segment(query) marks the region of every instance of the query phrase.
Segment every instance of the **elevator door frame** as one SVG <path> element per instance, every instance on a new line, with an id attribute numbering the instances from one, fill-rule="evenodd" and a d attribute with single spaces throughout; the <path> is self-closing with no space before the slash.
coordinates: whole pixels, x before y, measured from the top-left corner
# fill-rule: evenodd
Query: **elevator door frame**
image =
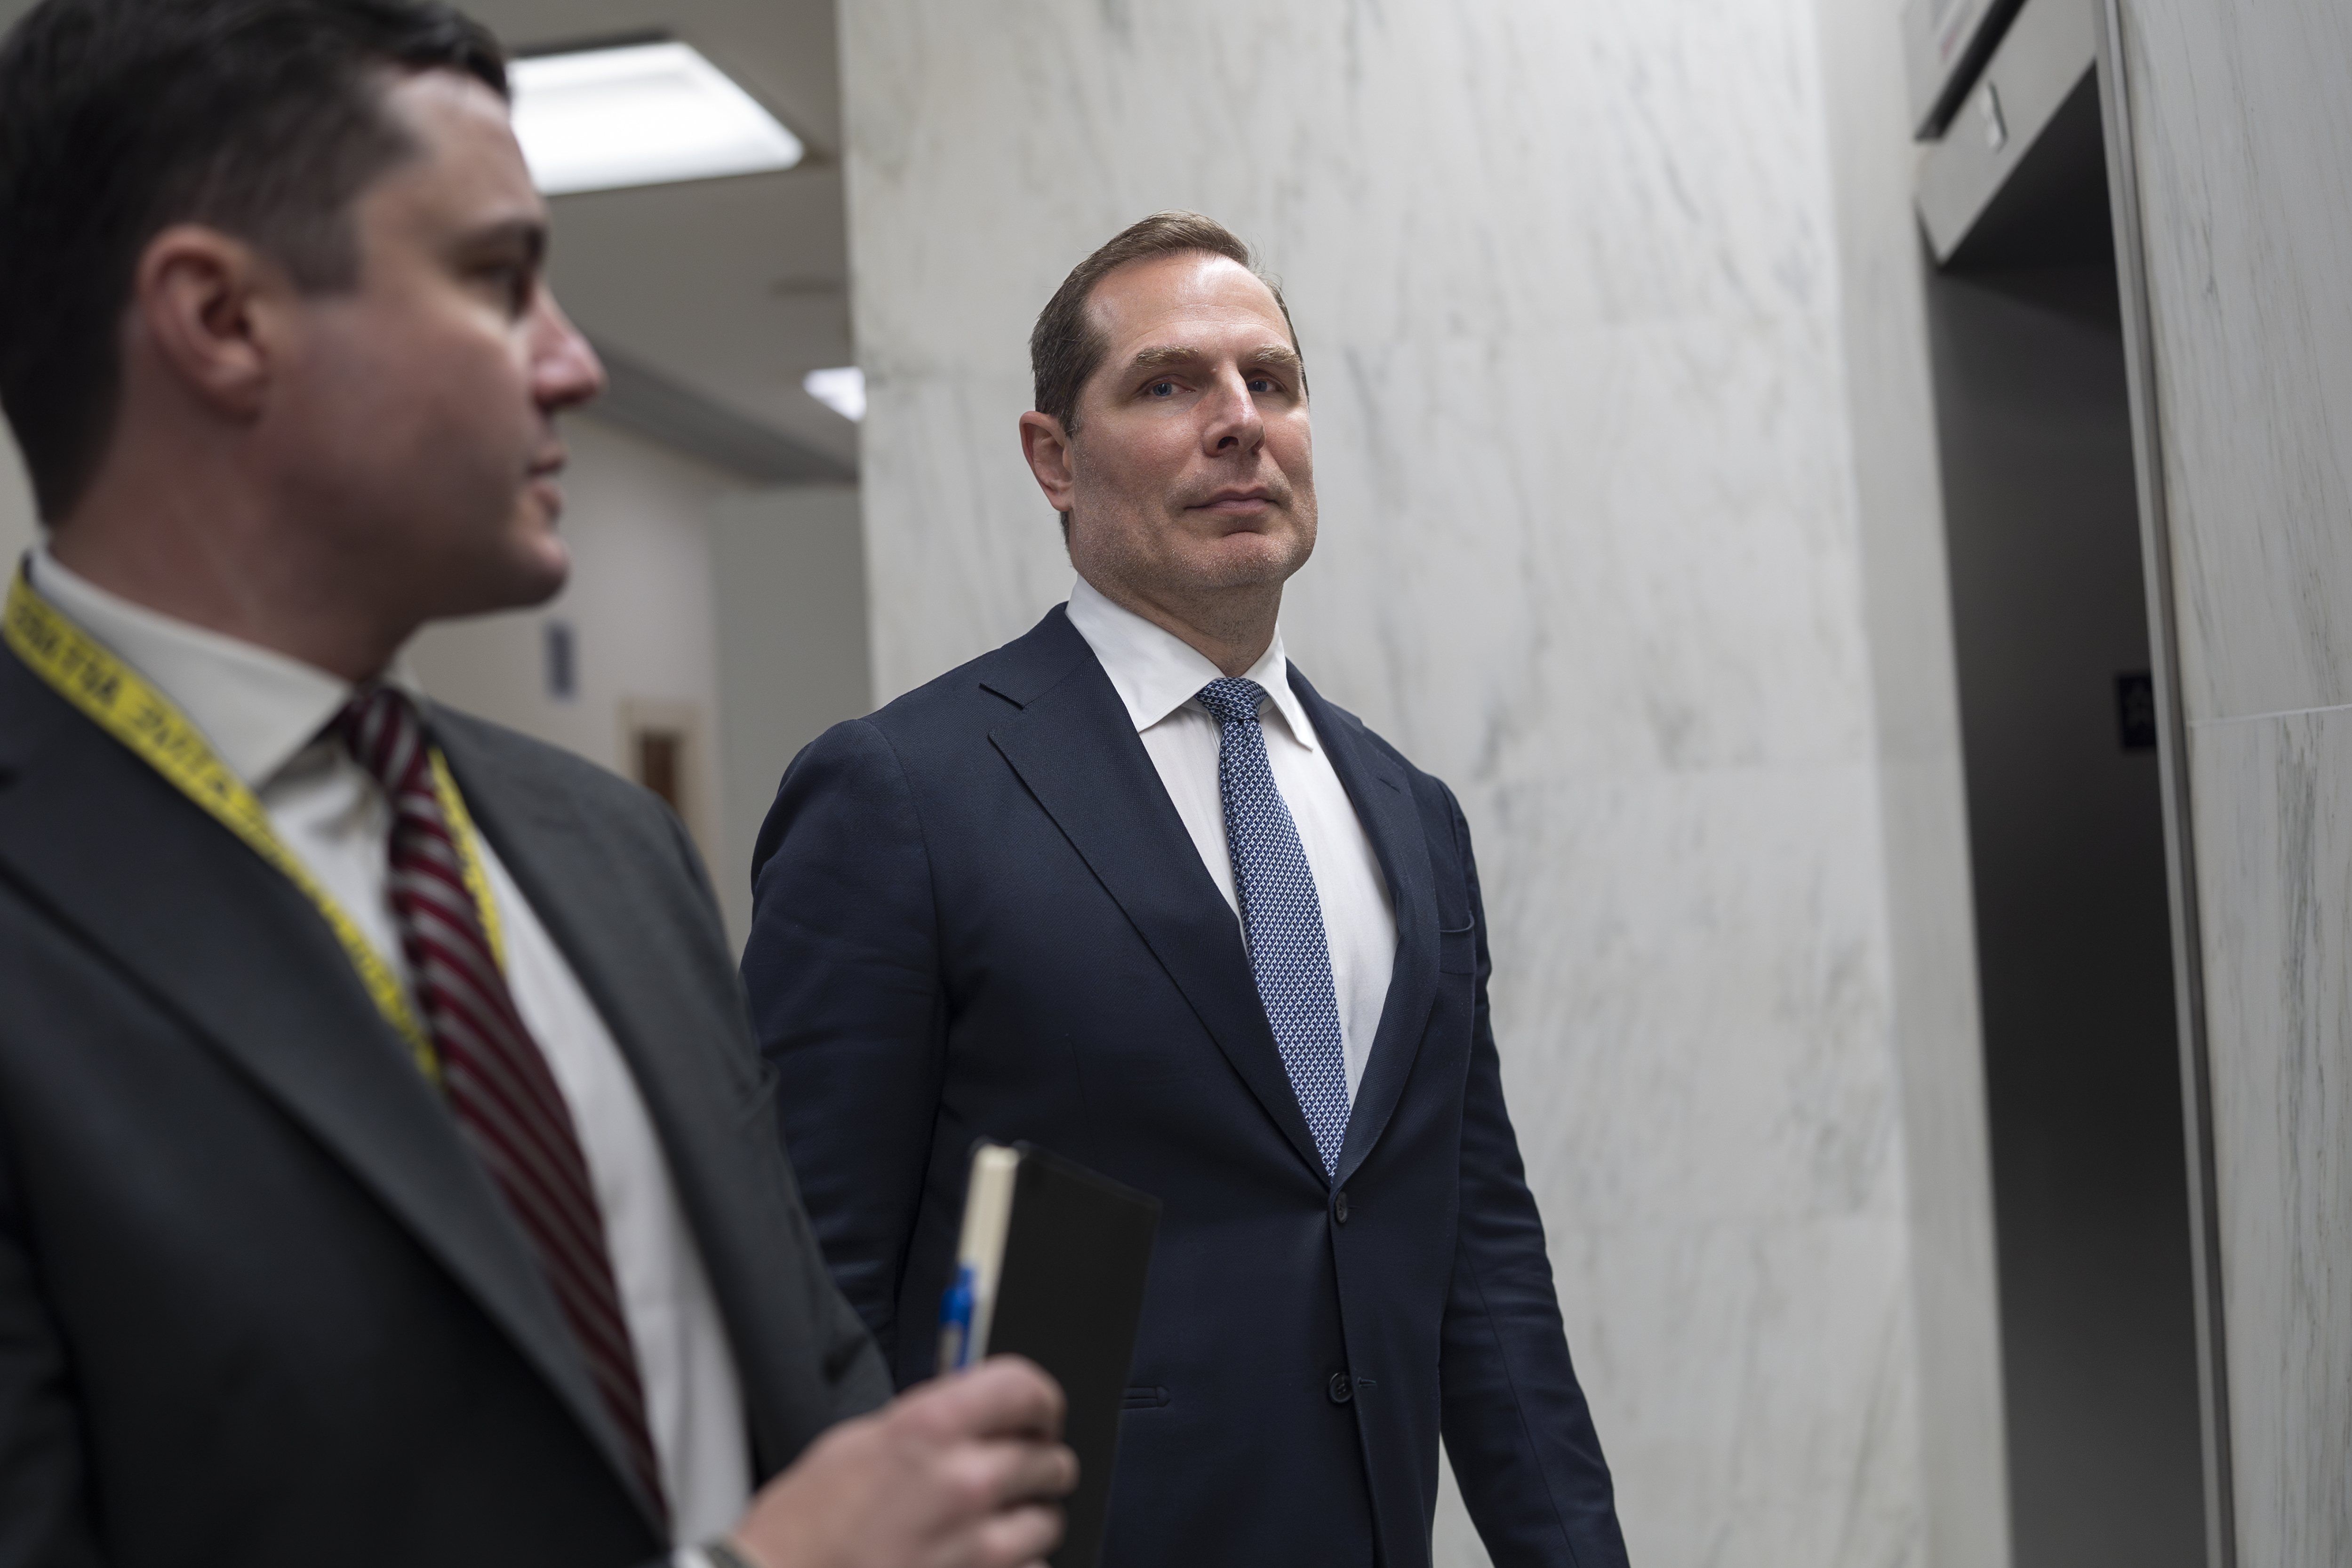
<path id="1" fill-rule="evenodd" d="M 2186 1149 L 2209 1563 L 2214 1568 L 2236 1568 L 2237 1556 L 2208 1032 L 2185 721 L 2181 702 L 2173 552 L 2163 478 L 2163 443 L 2154 374 L 2154 336 L 2125 47 L 2127 40 L 2119 0 L 2098 0 L 2096 67 L 2122 315 L 2158 725 L 2158 758 L 2162 795 Z"/>

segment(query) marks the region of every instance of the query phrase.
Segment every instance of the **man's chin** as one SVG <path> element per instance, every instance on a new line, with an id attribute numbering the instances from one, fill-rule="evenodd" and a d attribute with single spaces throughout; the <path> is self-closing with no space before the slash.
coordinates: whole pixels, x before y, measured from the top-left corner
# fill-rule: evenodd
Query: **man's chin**
<path id="1" fill-rule="evenodd" d="M 1313 545 L 1291 536 L 1240 532 L 1226 535 L 1194 553 L 1193 565 L 1201 586 L 1214 588 L 1262 587 L 1282 584 L 1304 565 Z"/>
<path id="2" fill-rule="evenodd" d="M 568 582 L 571 567 L 568 549 L 559 538 L 550 534 L 463 574 L 462 581 L 452 582 L 431 620 L 457 619 L 537 606 L 554 597 Z"/>
<path id="3" fill-rule="evenodd" d="M 509 597 L 502 607 L 521 608 L 542 604 L 561 591 L 570 577 L 572 563 L 568 544 L 551 526 L 534 530 L 512 553 L 499 585 Z"/>

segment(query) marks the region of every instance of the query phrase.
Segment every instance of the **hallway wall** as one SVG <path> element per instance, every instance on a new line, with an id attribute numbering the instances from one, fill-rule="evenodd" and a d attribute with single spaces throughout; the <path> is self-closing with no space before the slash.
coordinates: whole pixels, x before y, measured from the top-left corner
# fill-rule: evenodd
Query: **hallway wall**
<path id="1" fill-rule="evenodd" d="M 719 666 L 719 758 L 724 809 L 724 860 L 714 872 L 730 937 L 739 948 L 750 931 L 751 903 L 749 871 L 753 846 L 788 766 L 800 749 L 835 722 L 863 715 L 873 707 L 858 489 L 846 485 L 791 487 L 723 498 L 713 513 L 711 540 Z"/>
<path id="2" fill-rule="evenodd" d="M 37 523 L 28 481 L 12 437 L 0 430 L 0 552 L 11 565 L 37 542 Z"/>
<path id="3" fill-rule="evenodd" d="M 2000 1564 L 2007 1560 L 1982 1123 L 1947 626 L 1893 5 L 1864 0 L 1661 5 L 1650 0 L 1475 0 L 1444 8 L 1221 0 L 1182 8 L 1056 0 L 1023 7 L 875 0 L 842 13 L 857 339 L 871 393 L 864 466 L 876 687 L 886 700 L 1022 631 L 1067 592 L 1056 527 L 1017 456 L 1030 322 L 1067 268 L 1127 222 L 1167 205 L 1207 210 L 1256 242 L 1288 291 L 1315 388 L 1324 541 L 1286 602 L 1286 640 L 1318 684 L 1457 789 L 1483 853 L 1506 1079 L 1635 1560 L 1647 1565 Z M 1484 1560 L 1457 1505 L 1448 1504 L 1438 1561 Z"/>
<path id="4" fill-rule="evenodd" d="M 632 717 L 681 729 L 686 737 L 680 811 L 717 879 L 727 868 L 717 733 L 719 692 L 709 520 L 718 500 L 741 487 L 735 478 L 589 416 L 573 415 L 562 426 L 572 457 L 564 479 L 567 503 L 561 528 L 572 551 L 573 573 L 561 594 L 544 606 L 427 626 L 409 645 L 408 655 L 427 691 L 440 700 L 521 731 L 635 778 L 627 730 Z M 573 628 L 576 689 L 569 698 L 550 691 L 545 637 L 551 620 Z"/>

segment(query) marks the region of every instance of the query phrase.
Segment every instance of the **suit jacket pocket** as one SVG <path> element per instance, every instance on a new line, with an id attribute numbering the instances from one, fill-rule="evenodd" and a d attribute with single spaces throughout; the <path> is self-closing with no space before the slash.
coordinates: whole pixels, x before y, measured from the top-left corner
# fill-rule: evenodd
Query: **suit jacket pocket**
<path id="1" fill-rule="evenodd" d="M 1454 930 L 1439 929 L 1438 933 L 1438 967 L 1441 973 L 1454 974 L 1475 974 L 1476 957 L 1475 940 L 1476 929 L 1474 922 Z"/>
<path id="2" fill-rule="evenodd" d="M 1128 1411 L 1155 1409 L 1170 1405 L 1171 1396 L 1169 1390 L 1163 1386 L 1128 1387 L 1124 1394 L 1122 1408 Z"/>

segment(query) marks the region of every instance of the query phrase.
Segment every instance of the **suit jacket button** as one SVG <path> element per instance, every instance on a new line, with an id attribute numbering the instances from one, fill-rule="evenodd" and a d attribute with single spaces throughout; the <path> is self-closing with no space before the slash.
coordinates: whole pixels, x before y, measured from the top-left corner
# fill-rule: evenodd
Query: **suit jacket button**
<path id="1" fill-rule="evenodd" d="M 1329 1399 L 1336 1405 L 1349 1404 L 1354 1394 L 1349 1374 L 1340 1372 L 1332 1373 L 1328 1381 L 1328 1391 Z"/>
<path id="2" fill-rule="evenodd" d="M 1349 1205 L 1347 1193 L 1344 1189 L 1338 1192 L 1335 1198 L 1335 1218 L 1339 1225 L 1346 1225 L 1349 1216 Z"/>

